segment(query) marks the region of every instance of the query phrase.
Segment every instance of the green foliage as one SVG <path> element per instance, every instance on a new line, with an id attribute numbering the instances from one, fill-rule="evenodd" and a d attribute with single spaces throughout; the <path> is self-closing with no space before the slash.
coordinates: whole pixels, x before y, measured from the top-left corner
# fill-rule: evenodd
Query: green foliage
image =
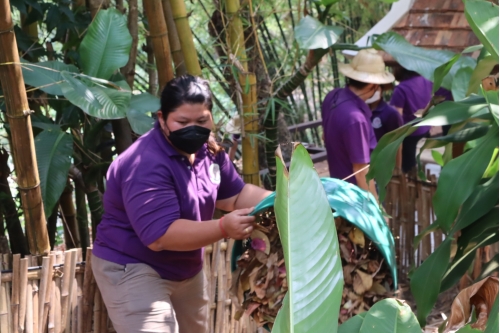
<path id="1" fill-rule="evenodd" d="M 499 296 L 497 295 L 493 306 L 490 312 L 490 314 L 487 322 L 487 326 L 484 332 L 485 333 L 495 333 L 499 331 Z"/>
<path id="2" fill-rule="evenodd" d="M 141 135 L 145 133 L 151 129 L 154 125 L 154 121 L 152 117 L 145 114 L 149 112 L 154 113 L 160 109 L 160 103 L 159 98 L 148 93 L 144 93 L 137 95 L 132 95 L 128 111 L 127 112 L 127 117 L 131 126 L 133 131 Z"/>
<path id="3" fill-rule="evenodd" d="M 61 96 L 63 95 L 60 84 L 65 81 L 61 74 L 62 71 L 73 73 L 77 73 L 78 69 L 73 65 L 65 64 L 59 61 L 52 61 L 40 62 L 35 64 L 29 63 L 26 61 L 22 61 L 22 70 L 25 83 L 34 87 L 39 87 L 39 89 L 49 94 Z"/>
<path id="4" fill-rule="evenodd" d="M 276 333 L 301 332 L 336 332 L 339 311 L 343 287 L 342 269 L 337 235 L 334 221 L 326 195 L 318 175 L 307 151 L 302 145 L 297 145 L 292 153 L 290 171 L 287 170 L 280 153 L 277 158 L 278 176 L 275 204 L 275 214 L 282 244 L 287 272 L 288 291 L 284 300 L 283 305 L 276 319 L 272 332 Z M 310 206 L 316 207 L 312 212 Z M 315 221 L 307 224 L 306 221 Z"/>
<path id="5" fill-rule="evenodd" d="M 71 156 L 73 152 L 73 141 L 71 135 L 56 129 L 46 129 L 36 136 L 35 141 L 36 154 L 42 194 L 45 212 L 51 212 L 54 207 L 58 202 L 61 195 L 67 183 L 68 172 L 71 164 Z"/>
<path id="6" fill-rule="evenodd" d="M 478 63 L 474 70 L 472 74 L 466 94 L 467 95 L 478 92 L 480 85 L 483 79 L 490 74 L 493 69 L 498 63 L 498 58 L 491 55 L 489 55 L 484 58 L 478 61 Z"/>
<path id="7" fill-rule="evenodd" d="M 132 38 L 128 30 L 126 17 L 117 10 L 113 9 L 100 10 L 89 27 L 87 33 L 82 42 L 79 50 L 83 72 L 90 76 L 105 79 L 109 79 L 114 72 L 127 64 L 132 41 Z"/>
<path id="8" fill-rule="evenodd" d="M 328 26 L 323 24 L 319 21 L 311 16 L 308 15 L 301 19 L 295 30 L 295 38 L 299 44 L 300 48 L 308 50 L 311 49 L 327 49 L 337 42 L 344 30 L 342 27 L 334 26 Z"/>
<path id="9" fill-rule="evenodd" d="M 384 299 L 374 304 L 369 311 L 355 316 L 350 319 L 339 327 L 339 333 L 371 333 L 375 332 L 412 333 L 421 333 L 421 330 L 417 321 L 410 307 L 406 304 L 394 299 Z"/>
<path id="10" fill-rule="evenodd" d="M 499 52 L 499 10 L 498 6 L 488 1 L 469 1 L 465 1 L 465 13 L 467 20 L 475 34 L 490 54 L 494 56 L 498 62 Z"/>

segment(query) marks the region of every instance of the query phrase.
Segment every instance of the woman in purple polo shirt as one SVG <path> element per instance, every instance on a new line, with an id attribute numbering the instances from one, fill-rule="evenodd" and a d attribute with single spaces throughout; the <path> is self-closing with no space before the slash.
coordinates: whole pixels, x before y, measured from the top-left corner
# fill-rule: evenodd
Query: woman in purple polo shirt
<path id="1" fill-rule="evenodd" d="M 396 67 L 394 73 L 396 80 L 400 82 L 395 88 L 390 103 L 390 105 L 397 109 L 402 115 L 405 124 L 415 119 L 415 113 L 419 110 L 425 109 L 432 97 L 432 82 L 426 79 L 415 72 L 410 71 L 402 67 Z M 404 139 L 402 146 L 402 171 L 406 173 L 412 170 L 416 165 L 416 150 L 418 142 L 423 138 L 428 136 L 430 127 L 426 126 L 422 126 L 417 128 L 412 134 Z"/>
<path id="2" fill-rule="evenodd" d="M 247 216 L 256 204 L 271 193 L 254 185 L 245 184 L 235 170 L 226 153 L 219 147 L 210 134 L 213 127 L 212 111 L 212 95 L 207 82 L 199 78 L 191 76 L 182 76 L 167 83 L 161 95 L 161 109 L 158 113 L 158 120 L 153 129 L 141 137 L 112 163 L 108 171 L 104 203 L 105 213 L 99 226 L 93 250 L 92 263 L 93 272 L 114 327 L 118 333 L 152 332 L 173 333 L 205 333 L 208 326 L 208 301 L 206 280 L 202 270 L 203 260 L 203 247 L 224 238 L 245 239 L 251 235 L 254 218 Z M 232 212 L 214 221 L 213 216 L 215 208 Z"/>

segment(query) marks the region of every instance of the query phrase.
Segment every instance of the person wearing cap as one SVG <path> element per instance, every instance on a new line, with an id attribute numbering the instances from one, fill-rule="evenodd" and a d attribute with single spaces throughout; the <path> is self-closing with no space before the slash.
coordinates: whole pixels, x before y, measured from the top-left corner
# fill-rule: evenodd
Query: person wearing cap
<path id="1" fill-rule="evenodd" d="M 371 123 L 374 131 L 377 142 L 386 134 L 397 129 L 403 125 L 403 119 L 401 115 L 397 110 L 386 103 L 382 95 L 386 91 L 392 90 L 393 86 L 392 83 L 380 86 L 372 99 L 377 99 L 368 105 L 372 111 Z M 401 171 L 401 149 L 398 149 L 396 160 L 396 169 Z"/>
<path id="2" fill-rule="evenodd" d="M 371 151 L 376 147 L 376 139 L 371 123 L 372 113 L 368 105 L 378 99 L 376 93 L 381 85 L 390 83 L 394 81 L 394 76 L 385 70 L 385 64 L 381 56 L 373 49 L 366 49 L 358 52 L 350 64 L 339 63 L 339 70 L 347 79 L 347 87 L 335 89 L 327 94 L 322 104 L 322 122 L 330 176 L 334 178 L 343 179 L 356 185 L 365 190 L 369 191 L 377 198 L 374 182 L 367 183 L 366 179 Z"/>
<path id="3" fill-rule="evenodd" d="M 416 118 L 415 112 L 426 108 L 432 97 L 432 82 L 421 76 L 417 73 L 399 66 L 394 69 L 395 78 L 399 83 L 395 88 L 389 104 L 399 111 L 403 118 L 405 125 Z M 402 145 L 402 172 L 407 173 L 414 169 L 417 163 L 416 156 L 417 144 L 423 138 L 428 136 L 430 130 L 430 126 L 420 126 L 409 136 L 404 139 Z"/>
<path id="4" fill-rule="evenodd" d="M 105 212 L 98 227 L 91 258 L 92 270 L 116 333 L 156 332 L 169 333 L 208 333 L 209 313 L 208 285 L 203 272 L 203 248 L 224 238 L 247 239 L 251 234 L 255 217 L 248 215 L 258 203 L 271 193 L 257 186 L 245 184 L 234 168 L 227 155 L 210 134 L 214 126 L 212 115 L 212 95 L 207 81 L 190 75 L 175 78 L 166 84 L 161 94 L 161 109 L 153 129 L 142 136 L 112 162 L 109 168 L 103 202 Z M 213 218 L 215 208 L 231 212 L 218 219 Z"/>

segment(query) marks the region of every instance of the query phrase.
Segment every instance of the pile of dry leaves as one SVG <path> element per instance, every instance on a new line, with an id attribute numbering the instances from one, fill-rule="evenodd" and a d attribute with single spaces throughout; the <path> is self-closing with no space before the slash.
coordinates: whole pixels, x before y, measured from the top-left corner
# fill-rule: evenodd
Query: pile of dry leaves
<path id="1" fill-rule="evenodd" d="M 283 252 L 279 237 L 274 211 L 271 209 L 259 215 L 250 240 L 244 242 L 244 252 L 237 262 L 237 270 L 233 271 L 231 292 L 233 299 L 233 303 L 241 306 L 236 315 L 237 320 L 245 313 L 251 316 L 259 326 L 267 325 L 271 327 L 282 304 L 283 299 L 287 291 L 286 273 Z M 378 300 L 391 297 L 393 286 L 392 276 L 381 254 L 370 240 L 358 229 L 342 218 L 335 219 L 340 245 L 340 249 L 345 282 L 339 318 L 340 323 L 359 313 L 367 310 Z"/>

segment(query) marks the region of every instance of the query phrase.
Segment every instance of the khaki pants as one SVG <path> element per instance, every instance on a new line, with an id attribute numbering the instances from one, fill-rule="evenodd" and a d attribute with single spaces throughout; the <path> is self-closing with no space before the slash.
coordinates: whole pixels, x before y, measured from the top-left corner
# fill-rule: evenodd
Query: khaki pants
<path id="1" fill-rule="evenodd" d="M 208 326 L 208 301 L 207 282 L 203 270 L 193 278 L 178 282 L 161 279 L 157 272 L 146 264 L 134 264 L 120 265 L 104 260 L 92 255 L 92 269 L 110 318 L 117 333 L 155 332 L 162 333 L 206 333 Z"/>

